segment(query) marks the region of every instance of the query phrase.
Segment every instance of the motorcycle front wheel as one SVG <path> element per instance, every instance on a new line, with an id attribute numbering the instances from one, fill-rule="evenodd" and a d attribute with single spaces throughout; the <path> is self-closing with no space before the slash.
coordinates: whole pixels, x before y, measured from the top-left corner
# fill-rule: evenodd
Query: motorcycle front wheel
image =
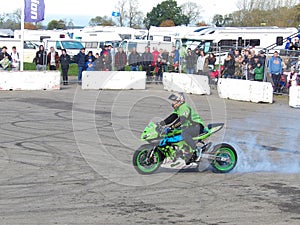
<path id="1" fill-rule="evenodd" d="M 233 146 L 230 145 L 225 143 L 221 143 L 221 144 L 216 145 L 210 153 L 216 157 L 211 161 L 211 166 L 213 167 L 213 171 L 217 173 L 227 173 L 233 169 L 236 165 L 237 161 L 237 155 L 236 151 Z"/>
<path id="2" fill-rule="evenodd" d="M 161 151 L 154 150 L 152 155 L 148 157 L 148 152 L 155 146 L 149 145 L 143 145 L 136 150 L 133 156 L 133 165 L 137 172 L 141 174 L 151 174 L 155 172 L 159 167 L 162 162 L 162 156 L 160 152 Z"/>

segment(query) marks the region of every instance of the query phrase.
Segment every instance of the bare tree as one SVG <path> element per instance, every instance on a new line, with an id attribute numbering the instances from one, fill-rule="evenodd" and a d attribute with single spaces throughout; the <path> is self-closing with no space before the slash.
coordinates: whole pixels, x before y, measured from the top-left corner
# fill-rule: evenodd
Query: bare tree
<path id="1" fill-rule="evenodd" d="M 189 22 L 190 24 L 194 24 L 198 22 L 201 18 L 200 14 L 202 11 L 202 7 L 199 5 L 193 2 L 186 2 L 180 6 L 184 15 L 185 15 L 189 18 Z"/>
<path id="2" fill-rule="evenodd" d="M 246 11 L 251 11 L 255 9 L 266 10 L 270 10 L 284 7 L 291 8 L 298 4 L 299 4 L 299 0 L 238 0 L 237 2 L 237 6 L 239 10 Z"/>
<path id="3" fill-rule="evenodd" d="M 116 6 L 116 8 L 120 14 L 119 18 L 118 19 L 119 24 L 121 27 L 124 26 L 126 21 L 125 22 L 127 15 L 126 6 L 127 0 L 119 0 Z"/>
<path id="4" fill-rule="evenodd" d="M 67 24 L 68 29 L 69 28 L 73 28 L 74 26 L 73 20 L 71 18 Z"/>
<path id="5" fill-rule="evenodd" d="M 140 7 L 138 0 L 128 0 L 128 4 L 129 8 L 128 9 L 127 20 L 128 18 L 129 27 L 136 28 L 137 28 L 141 27 L 143 19 L 143 15 L 144 16 L 142 12 L 138 10 Z"/>
<path id="6" fill-rule="evenodd" d="M 295 19 L 297 14 L 296 5 L 299 4 L 299 0 L 239 0 L 237 6 L 240 10 L 233 13 L 233 24 L 237 26 L 259 26 L 263 25 L 272 26 L 298 26 L 298 19 Z"/>

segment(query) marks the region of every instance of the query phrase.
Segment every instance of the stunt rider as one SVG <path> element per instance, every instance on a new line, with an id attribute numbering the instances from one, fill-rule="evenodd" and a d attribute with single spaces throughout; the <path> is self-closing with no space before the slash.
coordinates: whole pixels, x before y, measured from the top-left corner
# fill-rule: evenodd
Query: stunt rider
<path id="1" fill-rule="evenodd" d="M 174 110 L 168 117 L 159 123 L 162 127 L 168 125 L 167 130 L 171 128 L 172 129 L 176 128 L 181 126 L 182 132 L 182 137 L 185 142 L 191 147 L 190 151 L 186 160 L 186 163 L 189 164 L 190 162 L 190 158 L 195 151 L 197 156 L 196 161 L 199 161 L 201 157 L 201 151 L 202 151 L 201 147 L 196 145 L 196 143 L 193 138 L 204 132 L 204 125 L 203 121 L 199 115 L 185 102 L 185 96 L 181 93 L 179 94 L 175 93 L 170 95 L 168 99 L 172 101 L 172 106 Z"/>

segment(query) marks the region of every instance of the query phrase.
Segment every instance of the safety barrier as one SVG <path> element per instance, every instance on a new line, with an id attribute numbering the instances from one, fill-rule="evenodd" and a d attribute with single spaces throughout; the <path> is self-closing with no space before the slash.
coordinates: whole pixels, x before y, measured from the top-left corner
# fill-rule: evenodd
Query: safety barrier
<path id="1" fill-rule="evenodd" d="M 59 90 L 60 88 L 60 72 L 58 71 L 1 71 L 0 74 L 0 90 Z"/>
<path id="2" fill-rule="evenodd" d="M 113 89 L 117 90 L 128 89 L 146 89 L 146 72 L 140 71 L 84 71 L 82 74 L 82 89 L 97 89 L 95 90 L 104 89 Z"/>
<path id="3" fill-rule="evenodd" d="M 184 92 L 184 93 L 197 94 L 203 95 L 205 94 L 210 95 L 210 88 L 208 82 L 208 77 L 203 75 L 195 75 L 179 73 L 166 73 L 166 71 L 163 75 L 163 81 L 164 89 L 169 91 Z"/>
<path id="4" fill-rule="evenodd" d="M 297 108 L 300 108 L 300 86 L 291 86 L 289 90 L 289 106 Z"/>
<path id="5" fill-rule="evenodd" d="M 247 101 L 255 102 L 256 103 L 260 102 L 273 103 L 273 88 L 270 82 L 262 82 L 245 80 L 233 79 L 228 79 L 220 78 L 218 81 L 218 93 L 220 98 L 226 98 L 234 100 Z"/>

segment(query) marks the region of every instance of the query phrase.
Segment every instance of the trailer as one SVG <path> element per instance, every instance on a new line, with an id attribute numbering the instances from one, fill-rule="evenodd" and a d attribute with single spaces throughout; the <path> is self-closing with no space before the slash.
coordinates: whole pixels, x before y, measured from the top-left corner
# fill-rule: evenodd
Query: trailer
<path id="1" fill-rule="evenodd" d="M 210 48 L 222 46 L 226 47 L 241 48 L 251 47 L 260 48 L 264 48 L 278 42 L 278 40 L 293 36 L 298 34 L 298 29 L 293 27 L 282 28 L 278 27 L 209 27 L 205 29 L 201 30 L 201 32 L 197 32 L 189 33 L 187 36 L 181 37 L 181 42 L 185 44 L 194 48 L 196 47 L 200 47 L 206 50 Z M 279 47 L 283 48 L 283 43 Z"/>
<path id="2" fill-rule="evenodd" d="M 275 51 L 275 50 L 279 51 L 284 48 L 284 41 L 289 37 L 298 37 L 298 29 L 293 27 L 288 27 L 284 28 L 273 26 L 275 27 L 208 27 L 204 28 L 197 32 L 191 32 L 184 36 L 176 38 L 175 45 L 178 49 L 184 46 L 193 50 L 196 48 L 203 49 L 205 53 L 214 52 L 217 56 L 221 55 L 223 59 L 228 51 L 235 49 L 241 49 L 245 48 L 254 49 L 258 51 L 262 49 L 268 50 L 271 53 Z"/>

